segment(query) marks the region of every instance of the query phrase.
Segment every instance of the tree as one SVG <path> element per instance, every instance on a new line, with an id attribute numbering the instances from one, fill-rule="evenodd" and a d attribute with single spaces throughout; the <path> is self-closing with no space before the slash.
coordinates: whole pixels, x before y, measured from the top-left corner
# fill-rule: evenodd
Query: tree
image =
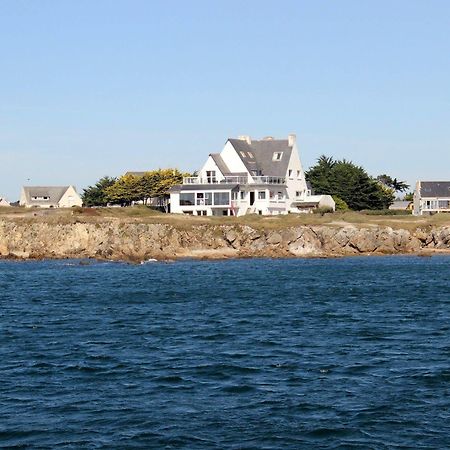
<path id="1" fill-rule="evenodd" d="M 406 194 L 405 195 L 403 200 L 406 201 L 410 201 L 410 202 L 414 200 L 414 194 L 413 192 L 409 192 Z"/>
<path id="2" fill-rule="evenodd" d="M 82 199 L 84 205 L 89 207 L 94 206 L 106 206 L 108 202 L 106 193 L 106 189 L 113 185 L 116 181 L 116 178 L 107 176 L 103 176 L 94 186 L 90 186 L 83 190 Z"/>
<path id="3" fill-rule="evenodd" d="M 333 158 L 322 155 L 318 160 L 316 165 L 311 168 L 306 174 L 306 179 L 311 183 L 312 187 L 316 194 L 333 195 L 338 197 L 346 203 L 350 209 L 356 210 L 371 209 L 382 209 L 386 208 L 393 202 L 394 198 L 392 189 L 386 189 L 376 180 L 370 177 L 362 167 L 344 159 L 336 161 Z"/>
<path id="4" fill-rule="evenodd" d="M 139 177 L 129 174 L 131 175 L 125 175 L 116 180 L 116 182 L 105 190 L 107 200 L 111 203 L 120 204 L 123 206 L 127 206 L 131 205 L 133 201 L 137 201 L 141 199 L 143 195 L 141 187 L 139 183 L 141 177 Z"/>
<path id="5" fill-rule="evenodd" d="M 393 189 L 396 192 L 406 192 L 409 188 L 410 187 L 406 182 L 397 180 L 397 178 L 393 178 L 385 174 L 384 174 L 377 176 L 377 181 L 378 181 L 388 187 Z"/>
<path id="6" fill-rule="evenodd" d="M 152 198 L 157 198 L 158 206 L 164 207 L 167 212 L 169 195 L 168 192 L 170 188 L 177 184 L 182 184 L 183 174 L 177 169 L 160 169 L 146 172 L 141 176 L 132 175 L 132 174 L 125 175 L 119 178 L 104 191 L 108 202 L 119 204 L 126 206 L 130 205 L 134 202 L 140 201 L 144 204 L 148 204 L 148 200 Z"/>
<path id="7" fill-rule="evenodd" d="M 160 169 L 157 171 L 152 172 L 154 179 L 154 184 L 153 188 L 152 197 L 157 198 L 158 206 L 163 207 L 167 213 L 168 209 L 169 189 L 175 185 L 182 183 L 183 179 L 183 174 L 177 169 Z"/>

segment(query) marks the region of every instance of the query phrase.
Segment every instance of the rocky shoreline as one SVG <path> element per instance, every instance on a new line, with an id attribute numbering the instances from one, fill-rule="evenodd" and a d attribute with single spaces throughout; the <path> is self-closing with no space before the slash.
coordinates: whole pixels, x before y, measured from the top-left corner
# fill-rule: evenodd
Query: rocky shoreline
<path id="1" fill-rule="evenodd" d="M 174 260 L 182 258 L 201 258 L 212 259 L 266 257 L 278 258 L 295 257 L 335 257 L 356 255 L 389 254 L 425 254 L 450 252 L 450 226 L 416 228 L 412 230 L 391 228 L 386 226 L 324 225 L 299 226 L 264 230 L 246 225 L 208 224 L 193 225 L 185 228 L 163 223 L 124 222 L 111 219 L 98 222 L 76 221 L 69 223 L 59 223 L 31 221 L 0 220 L 0 259 L 49 259 L 90 258 L 137 262 L 151 259 L 162 260 Z"/>

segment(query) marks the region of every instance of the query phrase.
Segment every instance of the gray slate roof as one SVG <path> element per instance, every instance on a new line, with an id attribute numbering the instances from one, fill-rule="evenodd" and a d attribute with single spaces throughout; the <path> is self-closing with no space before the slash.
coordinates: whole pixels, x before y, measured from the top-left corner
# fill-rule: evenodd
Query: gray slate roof
<path id="1" fill-rule="evenodd" d="M 268 140 L 252 140 L 250 145 L 245 140 L 236 139 L 228 139 L 233 146 L 249 172 L 257 171 L 258 174 L 264 176 L 285 177 L 293 148 L 288 146 L 288 140 L 278 140 L 272 139 Z M 273 161 L 273 154 L 277 152 L 282 152 L 282 157 L 280 161 Z M 241 155 L 241 151 L 245 152 L 246 158 Z M 255 158 L 248 157 L 249 151 Z"/>
<path id="2" fill-rule="evenodd" d="M 38 205 L 42 204 L 51 205 L 57 205 L 69 187 L 70 186 L 25 186 L 23 187 L 27 203 L 31 205 Z M 32 200 L 32 197 L 49 197 L 49 200 Z"/>
<path id="3" fill-rule="evenodd" d="M 232 174 L 230 170 L 225 163 L 219 153 L 212 153 L 210 155 L 221 172 L 224 176 L 228 176 Z"/>
<path id="4" fill-rule="evenodd" d="M 450 181 L 421 181 L 421 186 L 420 193 L 422 198 L 427 197 L 441 197 L 450 198 Z"/>

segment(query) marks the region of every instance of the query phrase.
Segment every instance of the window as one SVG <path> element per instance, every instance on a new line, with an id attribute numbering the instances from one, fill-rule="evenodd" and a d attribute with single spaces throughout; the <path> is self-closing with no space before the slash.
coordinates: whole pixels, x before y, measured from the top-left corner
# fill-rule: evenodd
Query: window
<path id="1" fill-rule="evenodd" d="M 197 193 L 197 205 L 212 205 L 212 193 L 210 192 L 207 192 L 203 193 Z"/>
<path id="2" fill-rule="evenodd" d="M 277 194 L 278 200 L 282 200 L 283 198 L 283 194 L 282 192 L 278 192 Z"/>
<path id="3" fill-rule="evenodd" d="M 240 151 L 241 156 L 244 158 L 246 158 L 246 153 L 244 151 Z"/>
<path id="4" fill-rule="evenodd" d="M 207 215 L 207 211 L 205 210 L 199 210 L 198 212 L 197 210 L 197 215 L 200 216 L 205 216 Z"/>
<path id="5" fill-rule="evenodd" d="M 247 152 L 249 158 L 254 159 L 254 156 L 252 152 Z"/>
<path id="6" fill-rule="evenodd" d="M 275 195 L 274 191 L 270 191 L 269 194 L 269 198 L 272 199 L 276 196 Z"/>
<path id="7" fill-rule="evenodd" d="M 48 196 L 32 196 L 31 199 L 34 200 L 44 200 L 46 201 L 50 199 Z"/>
<path id="8" fill-rule="evenodd" d="M 284 152 L 275 152 L 273 155 L 273 161 L 281 161 L 283 153 Z"/>
<path id="9" fill-rule="evenodd" d="M 233 200 L 237 200 L 238 198 L 238 192 L 232 192 L 231 195 L 231 199 Z"/>
<path id="10" fill-rule="evenodd" d="M 180 204 L 181 206 L 194 205 L 195 203 L 195 194 L 193 193 L 181 193 L 180 196 Z"/>
<path id="11" fill-rule="evenodd" d="M 300 191 L 296 191 L 296 197 L 300 197 L 301 196 L 301 192 Z"/>
<path id="12" fill-rule="evenodd" d="M 216 181 L 216 171 L 206 171 L 207 182 L 210 183 L 215 183 Z"/>
<path id="13" fill-rule="evenodd" d="M 297 178 L 300 179 L 301 177 L 301 171 L 299 170 L 297 170 Z"/>
<path id="14" fill-rule="evenodd" d="M 263 200 L 266 199 L 266 192 L 264 191 L 259 191 L 258 194 L 258 198 L 259 200 Z"/>
<path id="15" fill-rule="evenodd" d="M 288 176 L 291 177 L 292 177 L 292 172 L 293 172 L 290 168 L 288 171 Z"/>
<path id="16" fill-rule="evenodd" d="M 228 205 L 230 201 L 230 196 L 228 192 L 220 192 L 218 193 L 214 193 L 214 205 Z"/>
<path id="17" fill-rule="evenodd" d="M 244 200 L 245 198 L 245 193 L 246 192 L 242 191 L 241 190 L 240 195 L 241 200 Z"/>

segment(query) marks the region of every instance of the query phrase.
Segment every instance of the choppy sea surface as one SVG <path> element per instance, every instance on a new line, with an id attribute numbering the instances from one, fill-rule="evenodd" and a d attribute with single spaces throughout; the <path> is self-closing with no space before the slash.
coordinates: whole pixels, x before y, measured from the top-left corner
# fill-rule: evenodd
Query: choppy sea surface
<path id="1" fill-rule="evenodd" d="M 150 263 L 138 266 L 124 264 L 71 261 L 19 262 L 0 261 L 0 448 L 38 448 L 273 449 L 328 448 L 371 449 L 400 448 L 430 449 L 450 447 L 450 257 L 364 257 L 340 259 L 276 260 L 265 259 L 212 262 L 185 261 L 174 263 Z"/>

